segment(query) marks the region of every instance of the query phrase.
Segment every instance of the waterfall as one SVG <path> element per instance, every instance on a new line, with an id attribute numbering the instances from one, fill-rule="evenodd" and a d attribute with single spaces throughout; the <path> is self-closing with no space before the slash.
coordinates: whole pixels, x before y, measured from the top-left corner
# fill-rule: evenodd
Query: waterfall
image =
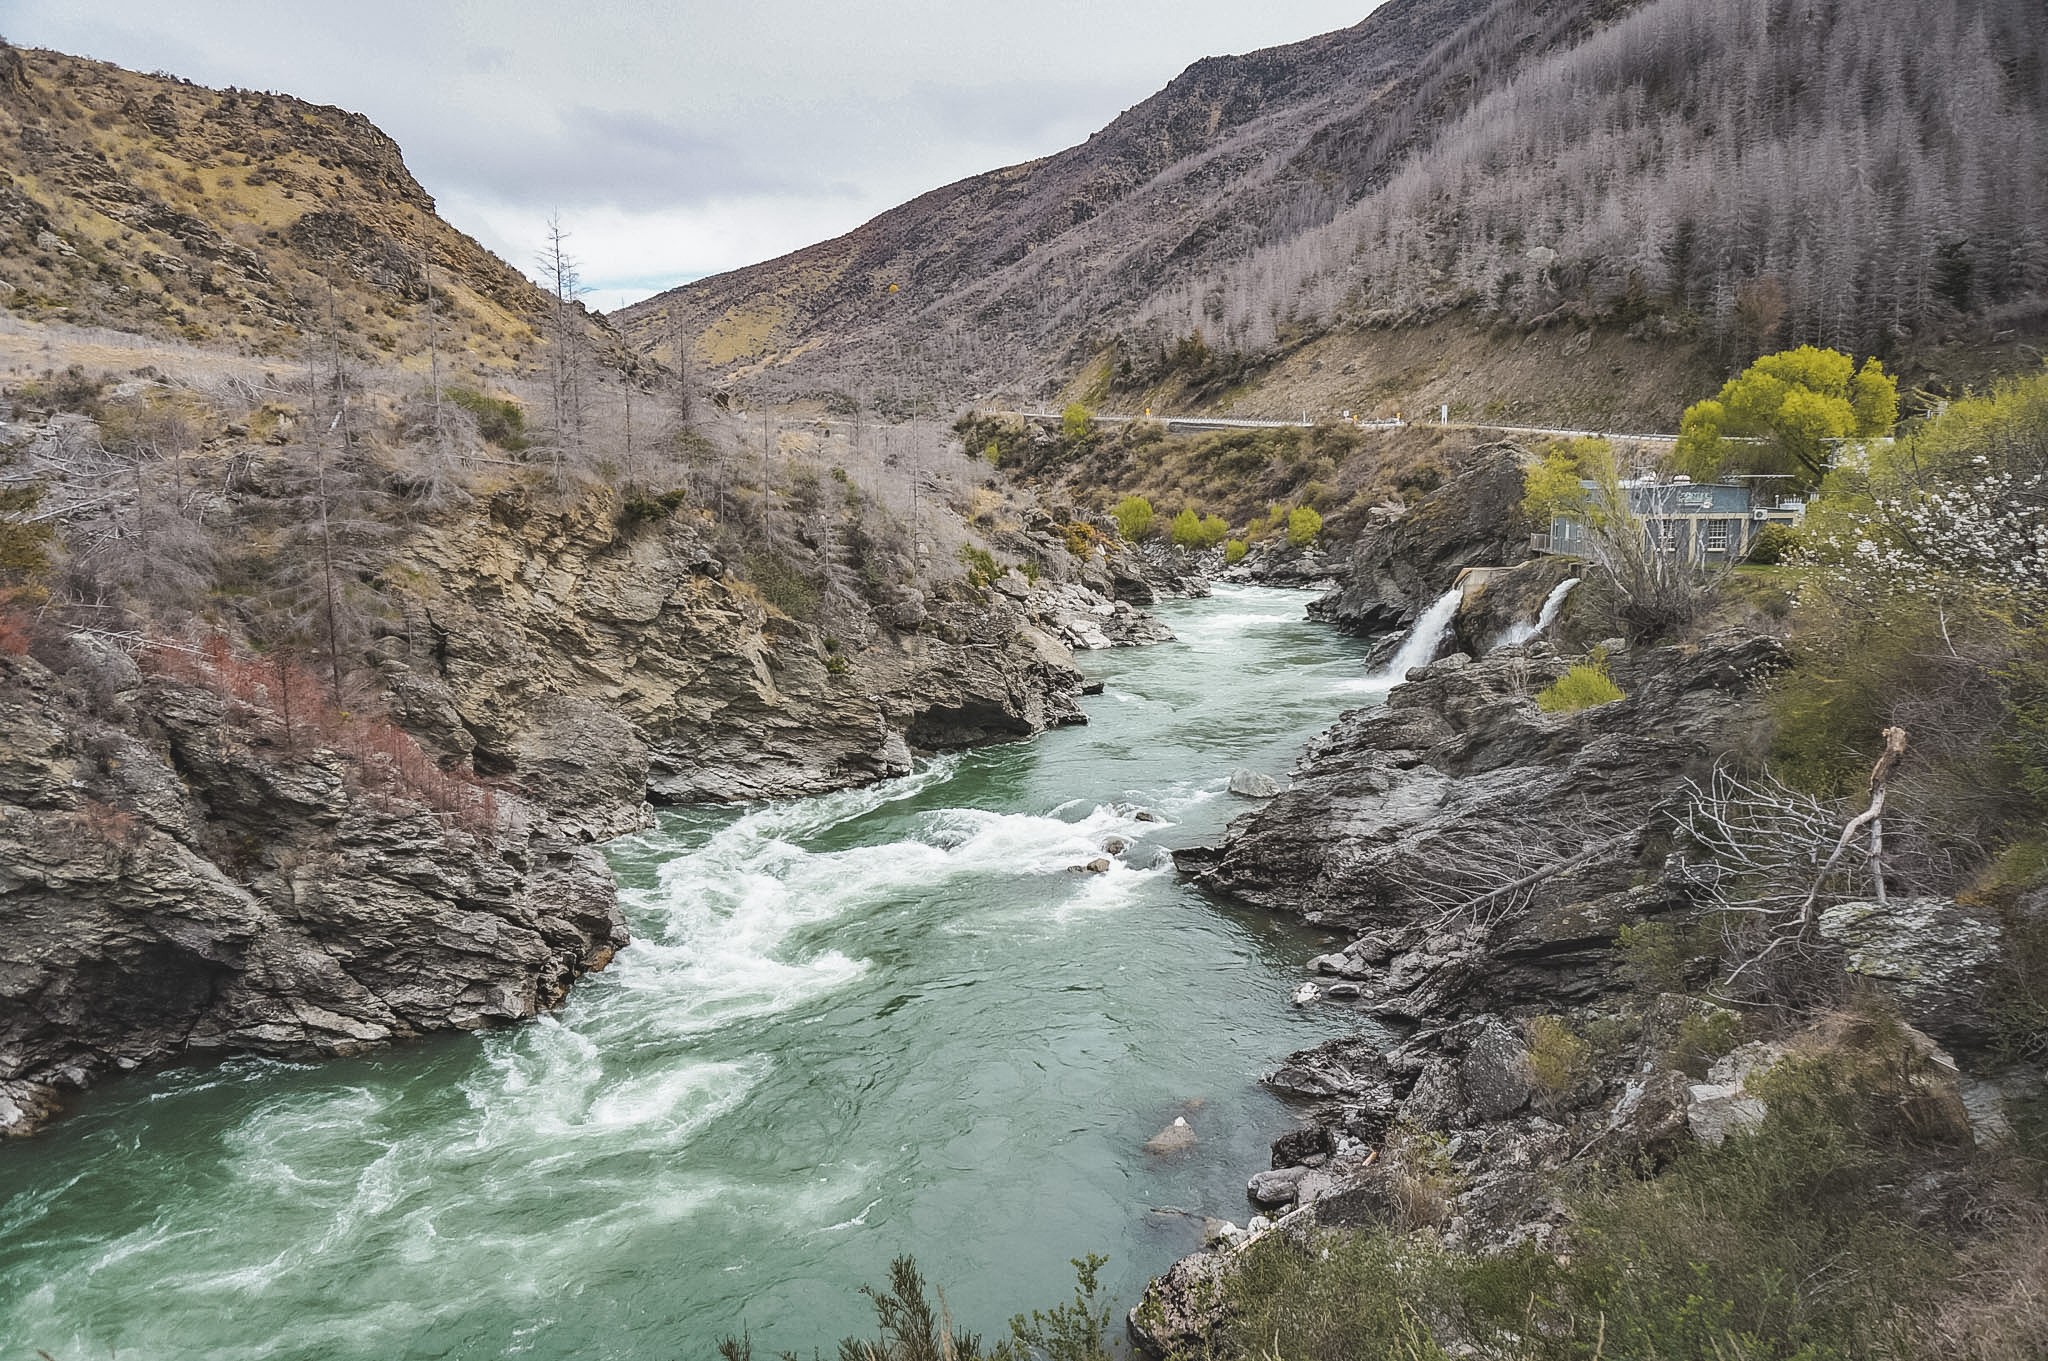
<path id="1" fill-rule="evenodd" d="M 1512 624 L 1496 641 L 1494 647 L 1517 645 L 1529 641 L 1543 633 L 1554 620 L 1566 597 L 1581 581 L 1577 578 L 1568 578 L 1557 585 L 1546 598 L 1535 621 Z"/>
<path id="2" fill-rule="evenodd" d="M 1409 670 L 1432 662 L 1450 631 L 1453 619 L 1462 597 L 1461 589 L 1454 587 L 1437 599 L 1414 624 L 1396 654 L 1381 671 L 1368 679 L 1367 688 L 1388 689 L 1403 682 Z"/>

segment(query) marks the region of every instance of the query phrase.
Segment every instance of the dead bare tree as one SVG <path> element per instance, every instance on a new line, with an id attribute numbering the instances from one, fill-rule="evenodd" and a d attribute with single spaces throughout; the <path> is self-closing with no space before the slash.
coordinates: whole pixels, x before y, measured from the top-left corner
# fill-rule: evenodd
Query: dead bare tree
<path id="1" fill-rule="evenodd" d="M 582 311 L 577 302 L 583 291 L 579 263 L 567 250 L 568 234 L 557 215 L 550 215 L 546 241 L 537 262 L 548 296 L 548 371 L 553 474 L 558 484 L 564 479 L 564 460 L 581 461 L 585 421 Z"/>
<path id="2" fill-rule="evenodd" d="M 1583 799 L 1571 819 L 1549 828 L 1521 828 L 1515 837 L 1463 837 L 1430 844 L 1427 868 L 1406 877 L 1402 886 L 1422 902 L 1438 909 L 1431 928 L 1444 931 L 1467 925 L 1493 926 L 1525 909 L 1547 883 L 1590 865 L 1618 847 L 1633 845 L 1648 825 L 1644 820 Z"/>
<path id="3" fill-rule="evenodd" d="M 1884 729 L 1885 752 L 1871 773 L 1869 806 L 1844 820 L 1842 811 L 1764 774 L 1745 778 L 1720 765 L 1704 785 L 1695 784 L 1682 823 L 1693 849 L 1679 861 L 1686 883 L 1720 915 L 1724 948 L 1732 968 L 1720 988 L 1732 994 L 1738 981 L 1786 955 L 1801 956 L 1815 948 L 1819 915 L 1834 902 L 1850 900 L 1865 872 L 1876 902 L 1887 900 L 1883 822 L 1889 779 L 1907 749 L 1905 729 Z M 1869 834 L 1862 861 L 1844 861 L 1859 835 Z"/>

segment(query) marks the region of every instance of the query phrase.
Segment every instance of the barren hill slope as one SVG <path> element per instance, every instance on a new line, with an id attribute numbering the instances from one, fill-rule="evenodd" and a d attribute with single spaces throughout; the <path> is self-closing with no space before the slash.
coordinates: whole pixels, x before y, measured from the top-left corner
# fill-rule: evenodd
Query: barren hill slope
<path id="1" fill-rule="evenodd" d="M 0 44 L 0 302 L 21 317 L 167 333 L 269 353 L 288 349 L 327 312 L 330 281 L 340 328 L 377 359 L 403 359 L 425 346 L 429 262 L 444 338 L 460 332 L 477 360 L 501 363 L 531 357 L 542 296 L 524 276 L 436 216 L 434 201 L 408 173 L 397 145 L 361 115 L 264 92 L 207 89 L 164 75 L 145 75 L 87 59 Z"/>

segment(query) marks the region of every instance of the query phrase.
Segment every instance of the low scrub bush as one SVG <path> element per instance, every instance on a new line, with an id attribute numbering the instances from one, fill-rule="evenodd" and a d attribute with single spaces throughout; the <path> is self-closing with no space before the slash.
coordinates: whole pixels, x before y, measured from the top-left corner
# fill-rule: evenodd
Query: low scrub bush
<path id="1" fill-rule="evenodd" d="M 1797 529 L 1781 524 L 1766 524 L 1753 538 L 1744 560 L 1752 565 L 1767 566 L 1780 564 L 1789 555 L 1797 551 L 1801 541 Z"/>
<path id="2" fill-rule="evenodd" d="M 1699 929 L 1679 926 L 1665 920 L 1622 925 L 1617 932 L 1618 967 L 1622 978 L 1643 994 L 1684 993 L 1695 979 L 1702 961 L 1712 949 Z"/>
<path id="3" fill-rule="evenodd" d="M 1070 1301 L 1010 1318 L 1007 1337 L 985 1346 L 981 1335 L 956 1329 L 941 1292 L 930 1287 L 911 1256 L 893 1260 L 887 1290 L 864 1285 L 861 1290 L 875 1311 L 876 1334 L 873 1338 L 847 1337 L 836 1348 L 841 1361 L 1112 1361 L 1109 1333 L 1113 1306 L 1104 1297 L 1098 1274 L 1108 1259 L 1094 1254 L 1073 1260 L 1076 1277 L 1075 1293 Z M 754 1361 L 752 1339 L 726 1337 L 717 1348 L 722 1361 Z M 796 1353 L 782 1352 L 782 1361 L 798 1361 Z"/>
<path id="4" fill-rule="evenodd" d="M 1681 1019 L 1674 1042 L 1666 1056 L 1669 1063 L 1695 1079 L 1704 1079 L 1713 1063 L 1734 1049 L 1741 1039 L 1741 1021 L 1735 1013 L 1723 1009 L 1707 1013 L 1687 1015 Z"/>
<path id="5" fill-rule="evenodd" d="M 498 825 L 498 811 L 493 791 L 460 771 L 442 767 L 413 737 L 387 720 L 340 709 L 329 688 L 284 652 L 258 658 L 235 651 L 223 636 L 215 632 L 195 648 L 166 639 L 142 653 L 142 662 L 155 674 L 213 691 L 231 701 L 225 712 L 229 722 L 250 732 L 259 742 L 272 743 L 291 757 L 323 747 L 353 759 L 355 776 L 365 793 L 421 803 L 454 825 L 485 833 Z"/>
<path id="6" fill-rule="evenodd" d="M 1184 508 L 1171 522 L 1169 528 L 1169 540 L 1177 546 L 1197 550 L 1206 550 L 1223 541 L 1228 533 L 1227 523 L 1218 516 L 1212 515 L 1203 516 L 1192 508 Z"/>
<path id="7" fill-rule="evenodd" d="M 986 550 L 973 545 L 963 545 L 959 550 L 958 556 L 966 571 L 969 584 L 976 589 L 986 589 L 1002 576 L 1002 569 L 993 556 Z"/>
<path id="8" fill-rule="evenodd" d="M 1578 1034 L 1568 1022 L 1557 1016 L 1538 1016 L 1527 1024 L 1527 1041 L 1531 1074 L 1542 1091 L 1554 1096 L 1570 1091 L 1590 1072 L 1593 1051 L 1590 1043 Z"/>
<path id="9" fill-rule="evenodd" d="M 1068 552 L 1078 558 L 1086 558 L 1104 543 L 1104 537 L 1094 525 L 1083 521 L 1071 520 L 1062 525 L 1062 536 Z"/>
<path id="10" fill-rule="evenodd" d="M 526 418 L 522 406 L 513 398 L 492 396 L 472 389 L 458 387 L 445 389 L 447 399 L 468 413 L 476 420 L 479 434 L 490 443 L 508 451 L 520 451 L 528 447 Z"/>
<path id="11" fill-rule="evenodd" d="M 1150 501 L 1143 497 L 1134 495 L 1123 498 L 1113 507 L 1112 514 L 1122 538 L 1130 542 L 1136 542 L 1150 534 L 1155 522 L 1155 511 Z"/>
<path id="12" fill-rule="evenodd" d="M 759 552 L 748 556 L 745 562 L 747 576 L 763 600 L 792 620 L 807 621 L 815 617 L 821 600 L 818 586 L 794 563 L 779 553 Z"/>
<path id="13" fill-rule="evenodd" d="M 1287 517 L 1286 528 L 1287 541 L 1291 547 L 1302 548 L 1313 542 L 1322 531 L 1323 518 L 1312 506 L 1297 506 Z"/>
<path id="14" fill-rule="evenodd" d="M 1622 700 L 1626 697 L 1598 662 L 1577 664 L 1535 697 L 1539 709 L 1547 713 L 1573 713 Z"/>
<path id="15" fill-rule="evenodd" d="M 623 499 L 619 516 L 620 525 L 625 528 L 640 523 L 661 521 L 672 515 L 688 501 L 687 493 L 679 488 L 657 494 L 629 493 Z"/>

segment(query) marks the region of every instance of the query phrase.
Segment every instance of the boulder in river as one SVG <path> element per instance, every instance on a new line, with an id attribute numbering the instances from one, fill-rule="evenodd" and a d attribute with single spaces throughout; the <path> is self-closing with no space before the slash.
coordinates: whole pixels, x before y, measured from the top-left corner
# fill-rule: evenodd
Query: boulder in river
<path id="1" fill-rule="evenodd" d="M 1173 1122 L 1145 1143 L 1144 1148 L 1149 1153 L 1160 1155 L 1179 1153 L 1193 1147 L 1198 1139 L 1195 1132 L 1185 1117 L 1176 1117 Z"/>
<path id="2" fill-rule="evenodd" d="M 1297 1197 L 1300 1181 L 1311 1170 L 1304 1165 L 1261 1171 L 1252 1175 L 1247 1184 L 1247 1195 L 1254 1203 L 1264 1206 L 1280 1206 L 1293 1203 Z"/>
<path id="3" fill-rule="evenodd" d="M 1281 785 L 1269 775 L 1243 768 L 1239 768 L 1232 773 L 1228 786 L 1229 793 L 1249 798 L 1266 799 L 1277 796 L 1281 791 Z"/>

